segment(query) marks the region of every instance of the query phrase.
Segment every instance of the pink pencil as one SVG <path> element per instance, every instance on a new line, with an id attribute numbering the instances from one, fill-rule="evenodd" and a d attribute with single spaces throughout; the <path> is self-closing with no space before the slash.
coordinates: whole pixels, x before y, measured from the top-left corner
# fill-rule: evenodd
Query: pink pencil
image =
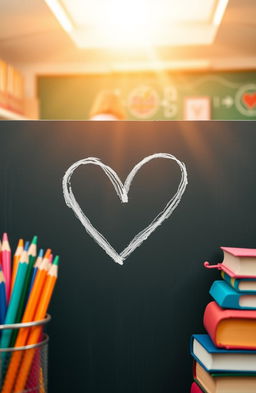
<path id="1" fill-rule="evenodd" d="M 2 261 L 1 252 L 2 248 L 1 239 L 0 242 L 0 264 L 2 267 Z"/>
<path id="2" fill-rule="evenodd" d="M 8 239 L 7 233 L 4 233 L 3 235 L 1 251 L 2 267 L 2 268 L 6 283 L 6 295 L 7 305 L 9 302 L 10 295 L 11 281 L 11 251 Z"/>

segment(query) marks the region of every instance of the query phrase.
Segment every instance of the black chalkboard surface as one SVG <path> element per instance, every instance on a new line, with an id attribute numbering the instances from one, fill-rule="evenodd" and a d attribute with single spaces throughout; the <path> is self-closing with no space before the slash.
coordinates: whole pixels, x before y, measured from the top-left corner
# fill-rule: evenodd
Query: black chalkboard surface
<path id="1" fill-rule="evenodd" d="M 202 319 L 204 308 L 210 299 L 208 292 L 211 282 L 219 276 L 218 272 L 205 270 L 201 264 L 207 259 L 214 263 L 220 261 L 222 256 L 218 246 L 256 247 L 256 135 L 254 122 L 202 122 L 198 123 L 170 122 L 0 122 L 0 231 L 8 231 L 13 248 L 20 234 L 29 239 L 37 233 L 40 247 L 50 247 L 61 257 L 60 274 L 50 311 L 53 317 L 49 327 L 50 340 L 49 359 L 49 392 L 128 393 L 189 393 L 192 376 L 192 362 L 188 349 L 190 334 L 204 332 Z M 92 239 L 65 203 L 62 192 L 62 179 L 69 166 L 82 158 L 97 157 L 114 169 L 123 182 L 135 164 L 148 155 L 161 152 L 173 154 L 187 165 L 188 186 L 179 205 L 171 216 L 138 248 L 128 257 L 123 266 L 116 264 Z M 128 204 L 121 204 L 110 182 L 100 168 L 89 166 L 79 167 L 72 177 L 72 189 L 81 207 L 95 226 L 117 250 L 122 250 L 137 232 L 143 229 L 164 207 L 177 188 L 180 178 L 179 168 L 173 161 L 157 159 L 145 165 L 135 177 L 130 190 Z"/>

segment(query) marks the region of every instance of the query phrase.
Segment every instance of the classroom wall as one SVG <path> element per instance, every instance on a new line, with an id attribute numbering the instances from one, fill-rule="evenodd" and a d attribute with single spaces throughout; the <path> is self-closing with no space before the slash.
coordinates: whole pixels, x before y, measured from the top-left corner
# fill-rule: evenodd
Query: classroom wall
<path id="1" fill-rule="evenodd" d="M 119 94 L 129 120 L 182 120 L 191 119 L 191 110 L 188 114 L 187 103 L 192 109 L 192 118 L 195 114 L 195 120 L 199 110 L 203 110 L 204 115 L 202 119 L 227 120 L 249 120 L 256 119 L 256 71 L 190 72 L 174 72 L 161 71 L 157 72 L 110 73 L 80 75 L 38 76 L 38 94 L 40 101 L 41 119 L 75 119 L 80 120 L 88 118 L 91 107 L 97 95 L 101 90 L 108 89 L 116 90 Z M 202 105 L 192 101 L 196 98 L 203 99 Z"/>

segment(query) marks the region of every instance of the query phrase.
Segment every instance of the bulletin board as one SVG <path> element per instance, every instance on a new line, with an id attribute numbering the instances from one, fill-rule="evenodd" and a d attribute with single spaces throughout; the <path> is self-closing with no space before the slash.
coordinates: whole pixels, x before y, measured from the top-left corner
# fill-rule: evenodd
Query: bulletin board
<path id="1" fill-rule="evenodd" d="M 157 73 L 149 72 L 93 74 L 82 75 L 38 76 L 38 94 L 40 101 L 41 119 L 68 119 L 82 120 L 87 119 L 93 103 L 100 91 L 108 89 L 115 90 L 119 95 L 128 120 L 251 120 L 256 119 L 256 71 L 226 72 L 186 72 L 182 73 L 162 71 Z"/>
<path id="2" fill-rule="evenodd" d="M 54 255 L 60 255 L 59 276 L 49 311 L 52 317 L 48 330 L 49 338 L 49 393 L 90 392 L 121 393 L 184 393 L 189 391 L 192 380 L 192 359 L 189 353 L 189 341 L 192 334 L 205 332 L 202 321 L 205 307 L 210 300 L 209 289 L 213 280 L 220 277 L 217 271 L 207 270 L 202 266 L 205 259 L 215 264 L 223 259 L 219 246 L 256 248 L 256 219 L 255 211 L 256 189 L 255 175 L 256 171 L 256 135 L 254 122 L 32 122 L 0 122 L 0 233 L 7 230 L 13 250 L 20 235 L 27 241 L 37 234 L 39 247 L 51 247 Z M 93 239 L 65 201 L 63 193 L 63 179 L 69 168 L 78 161 L 91 157 L 97 158 L 115 172 L 123 183 L 136 164 L 146 157 L 158 153 L 170 153 L 186 166 L 188 184 L 174 212 L 126 259 L 123 265 L 116 263 Z M 113 186 L 101 168 L 91 165 L 78 167 L 71 177 L 72 190 L 81 208 L 90 221 L 118 252 L 162 211 L 177 189 L 182 175 L 177 162 L 158 158 L 146 164 L 136 173 L 128 193 L 128 203 L 121 203 Z"/>

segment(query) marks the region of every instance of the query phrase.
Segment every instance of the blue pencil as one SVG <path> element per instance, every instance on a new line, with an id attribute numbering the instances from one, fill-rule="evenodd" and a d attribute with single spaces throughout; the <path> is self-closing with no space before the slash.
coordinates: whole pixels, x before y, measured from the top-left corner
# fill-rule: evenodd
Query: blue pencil
<path id="1" fill-rule="evenodd" d="M 1 266 L 0 268 L 0 324 L 3 324 L 5 320 L 7 304 L 6 303 L 6 295 L 5 280 L 3 272 Z"/>
<path id="2" fill-rule="evenodd" d="M 34 281 L 36 276 L 37 270 L 38 272 L 38 267 L 39 267 L 42 261 L 43 257 L 44 250 L 42 249 L 40 249 L 40 250 L 37 257 L 36 261 L 33 268 L 32 276 L 30 286 L 28 297 L 30 293 L 33 286 Z"/>
<path id="3" fill-rule="evenodd" d="M 24 250 L 27 251 L 28 251 L 30 244 L 30 242 L 28 241 L 25 242 Z"/>

